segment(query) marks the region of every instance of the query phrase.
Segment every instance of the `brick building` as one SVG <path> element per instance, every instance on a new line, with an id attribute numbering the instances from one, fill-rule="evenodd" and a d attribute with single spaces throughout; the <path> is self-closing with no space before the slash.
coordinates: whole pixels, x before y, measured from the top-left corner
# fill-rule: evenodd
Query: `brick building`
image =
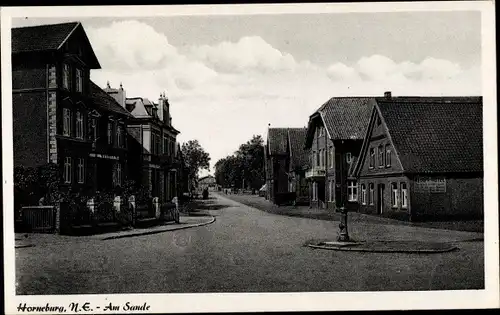
<path id="1" fill-rule="evenodd" d="M 393 97 L 387 92 L 385 98 L 377 98 L 376 106 L 372 110 L 370 121 L 361 151 L 361 156 L 350 174 L 351 178 L 359 181 L 359 212 L 411 220 L 419 220 L 456 217 L 483 218 L 483 167 L 482 124 L 482 97 Z"/>
<path id="2" fill-rule="evenodd" d="M 307 163 L 307 151 L 304 151 L 304 143 L 306 132 L 306 128 L 268 128 L 267 142 L 265 146 L 265 166 L 267 198 L 274 203 L 280 203 L 279 195 L 296 192 L 296 202 L 303 203 L 307 203 L 307 185 L 305 182 L 305 170 Z"/>
<path id="3" fill-rule="evenodd" d="M 170 201 L 177 193 L 177 185 L 180 165 L 177 158 L 176 138 L 179 133 L 172 125 L 172 118 L 170 114 L 170 104 L 164 93 L 160 95 L 157 104 L 146 98 L 139 97 L 127 98 L 126 93 L 121 84 L 119 88 L 113 88 L 108 84 L 104 90 L 110 95 L 125 109 L 133 116 L 128 122 L 127 129 L 131 153 L 129 176 L 147 187 L 153 197 L 159 197 L 162 202 Z"/>
<path id="4" fill-rule="evenodd" d="M 90 80 L 90 69 L 100 69 L 100 65 L 83 28 L 80 23 L 74 22 L 12 29 L 12 73 L 14 166 L 36 167 L 49 163 L 59 164 L 63 176 L 62 183 L 68 187 L 98 190 L 121 185 L 126 173 L 127 165 L 127 148 L 125 140 L 126 131 L 125 127 L 131 115 Z"/>
<path id="5" fill-rule="evenodd" d="M 309 186 L 310 206 L 338 210 L 342 205 L 356 210 L 357 196 L 356 183 L 348 180 L 348 171 L 359 153 L 375 100 L 375 97 L 333 97 L 309 117 L 305 147 L 309 152 L 309 167 L 305 174 Z"/>
<path id="6" fill-rule="evenodd" d="M 302 204 L 309 205 L 309 189 L 305 174 L 309 164 L 309 152 L 304 148 L 307 134 L 307 128 L 288 128 L 288 150 L 290 159 L 288 172 L 289 178 L 289 192 L 296 192 L 296 204 Z"/>

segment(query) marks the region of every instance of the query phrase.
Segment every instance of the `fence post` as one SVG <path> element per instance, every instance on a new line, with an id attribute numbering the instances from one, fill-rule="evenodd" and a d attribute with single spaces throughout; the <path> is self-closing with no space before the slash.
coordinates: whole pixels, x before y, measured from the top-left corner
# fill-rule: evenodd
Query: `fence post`
<path id="1" fill-rule="evenodd" d="M 158 197 L 154 197 L 152 201 L 153 203 L 153 207 L 155 211 L 155 215 L 156 219 L 159 219 L 161 214 L 159 202 L 159 198 Z"/>
<path id="2" fill-rule="evenodd" d="M 120 213 L 121 209 L 120 210 L 121 204 L 121 197 L 119 196 L 115 196 L 114 201 L 114 208 L 116 212 L 116 213 Z"/>
<path id="3" fill-rule="evenodd" d="M 93 215 L 95 211 L 95 205 L 94 198 L 90 198 L 89 200 L 88 198 L 86 205 L 87 203 L 87 206 L 91 213 Z"/>
<path id="4" fill-rule="evenodd" d="M 58 201 L 54 207 L 55 215 L 54 213 L 55 219 L 55 224 L 54 229 L 55 233 L 60 234 L 61 230 L 61 203 L 59 202 Z"/>
<path id="5" fill-rule="evenodd" d="M 128 208 L 131 209 L 132 217 L 132 225 L 135 226 L 136 222 L 136 204 L 135 197 L 136 196 L 132 195 L 128 198 Z"/>

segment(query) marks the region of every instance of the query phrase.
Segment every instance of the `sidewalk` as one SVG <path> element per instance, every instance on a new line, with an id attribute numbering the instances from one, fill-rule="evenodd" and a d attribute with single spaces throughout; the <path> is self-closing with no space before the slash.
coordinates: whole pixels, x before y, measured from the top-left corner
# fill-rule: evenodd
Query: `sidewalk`
<path id="1" fill-rule="evenodd" d="M 94 240 L 106 240 L 154 234 L 171 231 L 197 227 L 213 223 L 215 221 L 215 217 L 211 216 L 184 216 L 181 213 L 179 225 L 173 222 L 147 228 L 139 228 L 117 232 L 84 236 L 71 236 L 55 234 L 35 233 L 15 233 L 15 248 L 23 248 L 27 247 L 40 246 L 71 242 L 73 243 L 86 242 Z"/>
<path id="2" fill-rule="evenodd" d="M 273 204 L 264 198 L 257 195 L 239 194 L 229 194 L 217 193 L 222 197 L 259 209 L 259 210 L 275 214 L 282 215 L 331 221 L 340 221 L 340 213 L 316 208 L 310 208 L 307 206 L 278 206 Z M 419 222 L 411 222 L 353 212 L 349 212 L 348 220 L 352 223 L 364 223 L 392 225 L 399 225 L 419 227 L 460 231 L 483 233 L 484 229 L 484 222 L 479 220 L 469 221 L 453 221 Z"/>

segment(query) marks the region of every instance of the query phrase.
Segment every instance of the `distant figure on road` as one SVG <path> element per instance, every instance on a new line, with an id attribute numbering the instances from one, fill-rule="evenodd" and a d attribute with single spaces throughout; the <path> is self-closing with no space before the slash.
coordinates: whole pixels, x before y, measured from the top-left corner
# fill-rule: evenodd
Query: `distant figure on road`
<path id="1" fill-rule="evenodd" d="M 203 193 L 203 199 L 206 199 L 204 200 L 208 199 L 209 191 L 208 193 L 208 188 L 204 188 Z"/>

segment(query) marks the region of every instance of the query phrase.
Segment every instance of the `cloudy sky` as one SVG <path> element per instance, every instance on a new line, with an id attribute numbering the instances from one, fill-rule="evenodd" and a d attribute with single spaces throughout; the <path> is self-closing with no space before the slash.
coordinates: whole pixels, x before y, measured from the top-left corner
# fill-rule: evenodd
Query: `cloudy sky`
<path id="1" fill-rule="evenodd" d="M 255 134 L 266 136 L 268 123 L 275 127 L 305 127 L 309 115 L 332 96 L 383 95 L 384 91 L 392 91 L 394 95 L 481 95 L 481 17 L 479 12 L 411 12 L 405 13 L 366 13 L 221 16 L 182 16 L 126 18 L 13 19 L 12 26 L 36 25 L 78 20 L 82 22 L 103 69 L 93 71 L 90 78 L 103 88 L 108 80 L 112 86 L 117 86 L 122 82 L 128 97 L 141 96 L 156 100 L 161 92 L 165 91 L 170 100 L 174 126 L 181 131 L 179 138 L 181 142 L 196 138 L 210 154 L 212 167 L 217 160 L 233 152 Z"/>

